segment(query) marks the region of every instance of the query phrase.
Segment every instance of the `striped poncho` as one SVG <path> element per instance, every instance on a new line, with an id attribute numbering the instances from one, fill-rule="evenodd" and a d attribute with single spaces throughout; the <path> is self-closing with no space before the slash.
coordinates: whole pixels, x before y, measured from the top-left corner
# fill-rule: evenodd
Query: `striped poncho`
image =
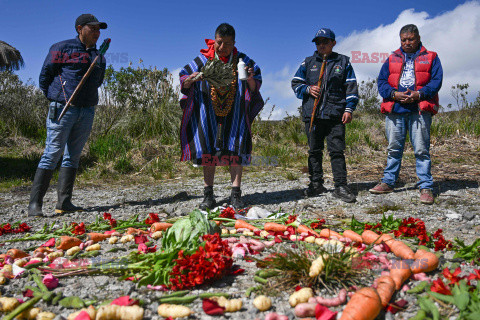
<path id="1" fill-rule="evenodd" d="M 200 55 L 182 69 L 180 74 L 181 91 L 184 95 L 180 101 L 183 112 L 180 134 L 182 152 L 181 161 L 191 160 L 199 162 L 203 155 L 212 155 L 224 152 L 249 159 L 252 149 L 251 123 L 263 107 L 264 102 L 259 91 L 261 84 L 261 71 L 255 62 L 243 53 L 238 52 L 238 58 L 242 58 L 248 68 L 254 67 L 255 91 L 250 91 L 246 81 L 238 79 L 234 103 L 229 113 L 223 121 L 223 146 L 216 145 L 217 127 L 217 117 L 213 110 L 209 83 L 204 80 L 196 82 L 188 89 L 183 88 L 183 81 L 191 74 L 200 70 L 208 60 L 204 55 Z"/>

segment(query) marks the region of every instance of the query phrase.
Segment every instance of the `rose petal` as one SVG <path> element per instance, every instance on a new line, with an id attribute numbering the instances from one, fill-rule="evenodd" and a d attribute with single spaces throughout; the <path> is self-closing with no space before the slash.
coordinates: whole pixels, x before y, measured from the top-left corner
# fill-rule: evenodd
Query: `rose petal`
<path id="1" fill-rule="evenodd" d="M 335 320 L 336 318 L 337 312 L 334 312 L 332 311 L 328 308 L 320 304 L 317 304 L 315 308 L 315 316 L 317 320 Z"/>
<path id="2" fill-rule="evenodd" d="M 86 311 L 82 311 L 73 319 L 76 320 L 91 320 L 89 315 Z"/>
<path id="3" fill-rule="evenodd" d="M 40 246 L 42 247 L 51 247 L 55 246 L 55 238 L 52 238 L 50 239 L 45 243 Z"/>
<path id="4" fill-rule="evenodd" d="M 59 281 L 58 278 L 54 277 L 52 273 L 45 275 L 42 281 L 45 286 L 50 290 L 55 289 L 58 285 Z"/>
<path id="5" fill-rule="evenodd" d="M 224 307 L 220 307 L 217 302 L 209 299 L 203 299 L 202 307 L 205 313 L 209 315 L 220 315 L 224 314 L 225 309 Z"/>
<path id="6" fill-rule="evenodd" d="M 25 297 L 32 298 L 33 296 L 33 291 L 31 289 L 27 289 L 27 290 L 23 292 L 23 297 Z"/>
<path id="7" fill-rule="evenodd" d="M 131 299 L 128 295 L 126 296 L 122 296 L 113 300 L 110 304 L 111 305 L 127 306 L 138 305 L 139 301 L 134 299 Z"/>

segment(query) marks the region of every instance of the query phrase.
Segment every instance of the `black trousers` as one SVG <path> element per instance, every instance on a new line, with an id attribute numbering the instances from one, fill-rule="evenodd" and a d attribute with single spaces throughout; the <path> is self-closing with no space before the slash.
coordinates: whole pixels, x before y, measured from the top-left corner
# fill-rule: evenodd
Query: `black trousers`
<path id="1" fill-rule="evenodd" d="M 313 123 L 313 127 L 310 133 L 310 122 L 305 122 L 305 128 L 308 140 L 309 146 L 308 166 L 311 183 L 324 183 L 322 161 L 324 146 L 324 140 L 327 139 L 327 147 L 330 157 L 335 188 L 347 185 L 347 173 L 344 153 L 345 147 L 345 126 L 340 119 L 336 120 L 315 119 Z"/>

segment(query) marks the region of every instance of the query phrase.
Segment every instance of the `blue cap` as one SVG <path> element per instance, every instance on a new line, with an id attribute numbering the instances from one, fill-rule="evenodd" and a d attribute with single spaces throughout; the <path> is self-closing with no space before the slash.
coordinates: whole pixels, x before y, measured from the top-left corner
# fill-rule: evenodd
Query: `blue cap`
<path id="1" fill-rule="evenodd" d="M 312 41 L 313 42 L 315 42 L 316 39 L 320 37 L 327 38 L 332 39 L 330 40 L 335 40 L 335 35 L 333 31 L 327 28 L 322 28 L 316 32 L 315 36 Z"/>

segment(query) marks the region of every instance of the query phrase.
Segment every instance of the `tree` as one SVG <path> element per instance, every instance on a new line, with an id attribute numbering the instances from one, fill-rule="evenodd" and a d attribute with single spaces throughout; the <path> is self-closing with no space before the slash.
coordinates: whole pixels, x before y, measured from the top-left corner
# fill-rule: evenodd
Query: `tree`
<path id="1" fill-rule="evenodd" d="M 9 70 L 18 70 L 24 66 L 24 61 L 19 51 L 15 48 L 4 41 L 0 41 L 0 71 Z"/>

